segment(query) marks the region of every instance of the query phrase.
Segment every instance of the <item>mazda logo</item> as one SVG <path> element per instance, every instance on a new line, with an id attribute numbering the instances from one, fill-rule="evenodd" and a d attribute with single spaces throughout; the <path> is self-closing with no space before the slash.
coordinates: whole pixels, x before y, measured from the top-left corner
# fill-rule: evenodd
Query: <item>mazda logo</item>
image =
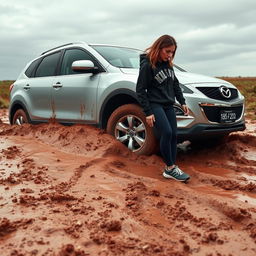
<path id="1" fill-rule="evenodd" d="M 219 90 L 221 94 L 224 98 L 230 98 L 231 96 L 231 90 L 225 86 L 220 86 Z"/>

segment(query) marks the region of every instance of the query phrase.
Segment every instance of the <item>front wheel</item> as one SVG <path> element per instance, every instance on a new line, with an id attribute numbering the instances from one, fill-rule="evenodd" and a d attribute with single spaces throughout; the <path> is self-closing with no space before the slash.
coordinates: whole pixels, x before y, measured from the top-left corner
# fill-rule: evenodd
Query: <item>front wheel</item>
<path id="1" fill-rule="evenodd" d="M 128 104 L 117 108 L 111 115 L 108 121 L 107 126 L 107 133 L 111 134 L 118 140 L 124 144 L 132 151 L 140 155 L 149 155 L 153 153 L 157 150 L 157 141 L 154 135 L 153 128 L 149 127 L 147 123 L 146 124 L 146 119 L 144 114 L 139 106 L 135 104 Z"/>
<path id="2" fill-rule="evenodd" d="M 12 124 L 21 125 L 25 123 L 29 123 L 27 115 L 23 109 L 18 109 L 15 113 L 12 120 Z"/>

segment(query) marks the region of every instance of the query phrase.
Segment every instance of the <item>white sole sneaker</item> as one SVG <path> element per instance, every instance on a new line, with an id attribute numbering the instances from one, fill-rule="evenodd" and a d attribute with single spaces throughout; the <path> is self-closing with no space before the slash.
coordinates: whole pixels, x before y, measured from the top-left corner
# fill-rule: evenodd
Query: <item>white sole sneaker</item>
<path id="1" fill-rule="evenodd" d="M 173 179 L 177 181 L 184 182 L 188 181 L 190 178 L 191 177 L 189 177 L 185 179 L 177 179 L 174 177 L 165 173 L 164 171 L 163 173 L 163 177 L 167 178 L 168 179 Z"/>

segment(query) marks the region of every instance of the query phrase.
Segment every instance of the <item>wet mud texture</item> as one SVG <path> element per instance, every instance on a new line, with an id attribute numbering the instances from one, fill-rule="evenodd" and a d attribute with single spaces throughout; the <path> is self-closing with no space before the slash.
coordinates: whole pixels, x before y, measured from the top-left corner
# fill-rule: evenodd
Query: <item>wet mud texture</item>
<path id="1" fill-rule="evenodd" d="M 46 255 L 67 256 L 102 255 L 127 255 L 131 256 L 152 255 L 166 256 L 201 255 L 220 255 L 224 256 L 239 255 L 256 256 L 256 144 L 256 124 L 248 120 L 247 131 L 233 134 L 213 146 L 207 139 L 203 145 L 181 145 L 178 155 L 178 165 L 192 176 L 191 181 L 187 184 L 164 179 L 162 175 L 163 164 L 160 156 L 137 156 L 129 151 L 124 146 L 102 131 L 89 126 L 78 125 L 66 127 L 56 124 L 13 126 L 4 123 L 0 125 L 0 256 Z"/>

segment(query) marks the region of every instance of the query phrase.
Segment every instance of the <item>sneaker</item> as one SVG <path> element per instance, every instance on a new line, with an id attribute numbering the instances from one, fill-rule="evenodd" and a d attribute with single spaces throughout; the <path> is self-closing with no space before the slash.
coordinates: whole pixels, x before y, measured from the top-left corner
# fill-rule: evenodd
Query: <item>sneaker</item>
<path id="1" fill-rule="evenodd" d="M 178 166 L 175 166 L 173 169 L 169 170 L 165 169 L 163 173 L 163 176 L 166 178 L 170 179 L 170 178 L 174 179 L 178 181 L 186 181 L 190 179 L 190 176 L 182 171 Z"/>

